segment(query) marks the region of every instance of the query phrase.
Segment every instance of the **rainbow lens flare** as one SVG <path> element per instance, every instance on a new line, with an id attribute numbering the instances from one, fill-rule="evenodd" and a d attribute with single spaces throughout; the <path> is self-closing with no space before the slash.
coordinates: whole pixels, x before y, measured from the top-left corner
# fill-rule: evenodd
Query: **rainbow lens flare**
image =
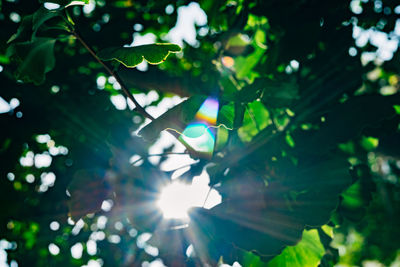
<path id="1" fill-rule="evenodd" d="M 207 157 L 211 157 L 213 153 L 214 149 L 216 132 L 216 128 L 209 128 L 216 125 L 219 105 L 218 99 L 212 97 L 208 97 L 203 103 L 196 114 L 194 121 L 187 126 L 184 130 L 182 134 L 179 138 L 184 143 L 195 151 Z"/>

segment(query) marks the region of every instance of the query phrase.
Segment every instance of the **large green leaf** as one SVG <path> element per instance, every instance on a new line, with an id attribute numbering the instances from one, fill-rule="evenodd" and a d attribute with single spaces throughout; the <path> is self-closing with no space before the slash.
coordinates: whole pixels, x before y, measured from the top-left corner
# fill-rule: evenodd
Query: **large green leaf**
<path id="1" fill-rule="evenodd" d="M 258 172 L 241 167 L 241 170 L 236 169 L 229 172 L 227 180 L 222 182 L 218 190 L 226 200 L 210 210 L 194 209 L 191 213 L 191 226 L 194 232 L 204 240 L 225 244 L 232 244 L 239 248 L 256 253 L 265 261 L 270 260 L 272 256 L 277 255 L 287 246 L 294 245 L 298 242 L 305 227 L 316 227 L 326 224 L 338 203 L 340 194 L 352 181 L 346 161 L 339 158 L 304 159 L 296 165 L 292 164 L 288 161 L 282 160 L 276 169 L 271 170 L 271 177 L 266 187 L 264 180 Z M 214 259 L 223 253 L 216 248 L 209 248 L 215 251 L 205 251 L 200 243 L 193 240 L 195 248 L 199 247 L 202 253 Z M 250 160 L 255 161 L 255 156 L 249 155 Z M 242 178 L 246 177 L 245 183 Z"/>
<path id="2" fill-rule="evenodd" d="M 37 33 L 44 23 L 53 18 L 57 17 L 61 15 L 59 10 L 49 10 L 41 6 L 37 11 L 30 15 L 25 16 L 22 21 L 18 28 L 16 33 L 9 38 L 8 43 L 19 42 L 31 41 L 36 37 Z"/>
<path id="3" fill-rule="evenodd" d="M 36 33 L 41 26 L 47 21 L 55 17 L 60 16 L 60 12 L 56 10 L 49 10 L 43 7 L 40 7 L 33 15 L 32 22 L 33 26 L 32 24 L 33 35 L 36 35 Z"/>
<path id="4" fill-rule="evenodd" d="M 30 42 L 30 41 L 18 43 L 14 43 L 10 45 L 7 52 L 8 56 L 18 64 L 17 69 L 15 75 L 17 80 L 21 80 L 25 82 L 32 82 L 38 85 L 44 82 L 45 78 L 45 74 L 53 69 L 55 65 L 54 48 L 56 40 L 51 38 L 36 38 Z"/>
<path id="5" fill-rule="evenodd" d="M 252 80 L 259 75 L 251 70 L 258 64 L 261 58 L 265 54 L 266 46 L 260 44 L 265 42 L 266 37 L 264 31 L 258 30 L 255 34 L 253 42 L 254 52 L 246 57 L 241 56 L 235 59 L 235 65 L 236 74 L 238 78 L 242 78 L 246 77 Z"/>
<path id="6" fill-rule="evenodd" d="M 266 264 L 257 256 L 251 253 L 244 253 L 241 262 L 243 266 L 252 267 L 259 267 L 263 266 L 274 267 L 299 266 L 316 267 L 320 262 L 325 252 L 325 250 L 320 240 L 318 232 L 315 228 L 311 230 L 304 230 L 303 233 L 302 239 L 297 245 L 293 246 L 289 246 L 284 249 L 281 254 L 275 257 L 270 261 Z"/>
<path id="7" fill-rule="evenodd" d="M 97 55 L 103 60 L 116 60 L 121 63 L 125 66 L 129 68 L 133 68 L 145 60 L 151 64 L 159 64 L 165 61 L 169 54 L 172 53 L 180 52 L 181 48 L 176 44 L 164 43 L 158 43 L 154 44 L 144 45 L 132 47 L 113 47 L 102 50 Z"/>
<path id="8" fill-rule="evenodd" d="M 269 125 L 271 122 L 270 116 L 268 111 L 263 104 L 259 101 L 253 101 L 247 105 L 243 120 L 243 125 L 238 131 L 240 138 L 244 141 L 251 141 L 252 137 L 253 137 L 259 132 Z"/>
<path id="9" fill-rule="evenodd" d="M 33 32 L 33 16 L 35 15 L 31 14 L 33 15 L 28 15 L 23 18 L 17 30 L 17 32 L 12 35 L 7 42 L 7 43 L 18 42 L 22 42 L 31 40 Z"/>
<path id="10" fill-rule="evenodd" d="M 321 260 L 321 259 L 325 252 L 323 245 L 321 244 L 318 232 L 315 228 L 311 230 L 304 230 L 302 240 L 295 246 L 290 246 L 284 249 L 283 252 L 268 263 L 268 267 L 286 267 L 298 266 L 317 267 Z"/>
<path id="11" fill-rule="evenodd" d="M 45 78 L 45 74 L 54 68 L 55 64 L 54 50 L 55 38 L 47 37 L 47 29 L 51 29 L 66 30 L 66 27 L 60 17 L 60 12 L 56 10 L 49 10 L 41 6 L 36 12 L 23 18 L 21 23 L 18 28 L 17 32 L 8 39 L 9 46 L 6 54 L 17 64 L 17 68 L 15 74 L 16 79 L 19 79 L 25 82 L 32 82 L 36 84 L 42 84 Z M 51 20 L 58 17 L 59 21 Z"/>

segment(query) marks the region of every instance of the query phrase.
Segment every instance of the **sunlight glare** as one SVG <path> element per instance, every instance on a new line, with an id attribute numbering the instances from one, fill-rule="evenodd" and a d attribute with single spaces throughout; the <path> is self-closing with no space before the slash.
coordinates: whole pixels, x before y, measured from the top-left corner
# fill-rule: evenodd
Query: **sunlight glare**
<path id="1" fill-rule="evenodd" d="M 161 193 L 160 198 L 158 202 L 158 205 L 163 213 L 164 218 L 173 218 L 177 219 L 182 218 L 180 219 L 188 218 L 187 212 L 189 208 L 193 206 L 191 198 L 191 186 L 183 183 L 174 182 L 164 188 Z"/>
<path id="2" fill-rule="evenodd" d="M 162 190 L 159 198 L 157 204 L 162 212 L 165 219 L 188 219 L 188 210 L 193 207 L 203 207 L 209 209 L 221 203 L 221 196 L 216 189 L 210 189 L 209 185 L 209 177 L 206 171 L 203 171 L 202 174 L 193 178 L 192 184 L 188 184 L 174 180 L 171 184 L 165 186 Z"/>

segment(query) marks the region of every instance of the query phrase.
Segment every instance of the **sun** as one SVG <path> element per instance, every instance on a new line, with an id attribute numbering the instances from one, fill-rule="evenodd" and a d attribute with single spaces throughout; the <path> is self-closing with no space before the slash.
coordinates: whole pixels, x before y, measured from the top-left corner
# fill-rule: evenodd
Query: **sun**
<path id="1" fill-rule="evenodd" d="M 160 194 L 156 203 L 158 207 L 163 214 L 164 219 L 177 219 L 186 221 L 189 220 L 188 210 L 193 207 L 201 207 L 209 209 L 221 203 L 221 196 L 216 189 L 210 188 L 209 183 L 210 181 L 209 176 L 206 171 L 203 171 L 200 176 L 194 176 L 191 183 L 185 183 L 176 179 L 167 184 L 160 190 Z"/>
<path id="2" fill-rule="evenodd" d="M 188 210 L 194 206 L 195 202 L 193 198 L 193 187 L 187 184 L 179 182 L 173 182 L 162 189 L 158 202 L 158 206 L 163 213 L 164 218 L 171 219 L 188 219 Z"/>

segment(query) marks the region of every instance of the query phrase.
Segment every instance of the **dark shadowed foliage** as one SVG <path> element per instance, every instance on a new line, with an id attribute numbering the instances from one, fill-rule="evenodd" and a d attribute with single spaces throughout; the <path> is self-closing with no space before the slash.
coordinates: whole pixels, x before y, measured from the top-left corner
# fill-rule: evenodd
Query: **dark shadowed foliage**
<path id="1" fill-rule="evenodd" d="M 0 0 L 0 266 L 279 266 L 398 266 L 400 262 L 400 52 L 400 2 L 393 0 L 305 1 L 271 0 L 188 1 L 142 0 L 58 0 L 44 1 Z"/>

